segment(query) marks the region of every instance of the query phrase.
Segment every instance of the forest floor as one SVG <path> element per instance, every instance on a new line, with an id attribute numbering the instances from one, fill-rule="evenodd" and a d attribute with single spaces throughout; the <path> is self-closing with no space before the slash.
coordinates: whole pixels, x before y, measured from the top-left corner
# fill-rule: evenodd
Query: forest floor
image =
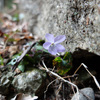
<path id="1" fill-rule="evenodd" d="M 84 64 L 88 65 L 86 66 L 88 67 L 92 65 L 97 67 L 100 60 L 100 56 L 98 56 L 94 54 L 90 54 L 89 52 L 80 50 L 81 51 L 79 55 L 82 55 L 81 57 L 77 58 L 75 55 L 79 54 L 76 52 L 72 54 L 71 55 L 73 60 L 69 63 L 71 67 L 72 65 L 72 70 L 69 66 L 70 70 L 69 68 L 70 71 L 64 71 L 67 69 L 62 69 L 61 66 L 58 68 L 54 68 L 53 65 L 52 61 L 59 63 L 60 60 L 59 59 L 53 60 L 57 57 L 49 54 L 45 55 L 45 54 L 40 58 L 38 59 L 41 59 L 41 62 L 44 57 L 44 60 L 50 72 L 48 75 L 47 73 L 46 85 L 44 92 L 39 98 L 39 100 L 69 100 L 73 97 L 72 96 L 76 91 L 75 87 L 72 87 L 74 86 L 67 83 L 66 84 L 64 80 L 69 80 L 67 81 L 76 84 L 79 88 L 92 87 L 94 91 L 95 96 L 95 100 L 100 100 L 100 86 L 98 86 L 97 86 L 96 82 L 88 72 L 87 69 L 84 68 L 84 65 L 82 68 L 78 69 L 78 68 L 81 63 L 79 62 L 89 62 Z M 4 13 L 0 13 L 0 69 L 4 68 L 11 60 L 15 54 L 20 54 L 18 53 L 23 52 L 27 49 L 26 48 L 30 47 L 30 42 L 33 42 L 40 41 L 43 45 L 44 41 L 44 40 L 41 42 L 41 38 L 34 35 L 30 32 L 28 30 L 28 24 L 23 19 L 24 15 L 20 14 L 16 14 L 11 15 Z M 14 97 L 10 100 L 33 100 L 33 96 L 32 98 L 30 95 L 24 95 L 24 99 L 20 98 L 22 95 L 22 93 L 16 93 L 15 97 Z M 97 61 L 95 65 L 91 61 L 95 62 L 95 60 L 89 60 L 91 59 L 84 61 L 82 57 L 83 57 L 82 52 L 88 55 L 93 55 L 90 57 L 96 57 L 96 61 Z M 98 74 L 100 71 L 96 71 L 99 69 L 93 69 L 91 68 L 94 74 L 92 75 L 96 75 L 98 81 L 100 84 L 100 75 Z M 0 100 L 8 100 L 6 94 L 4 97 L 1 93 L 0 98 Z M 86 77 L 84 80 L 81 78 L 86 76 L 86 74 L 82 76 L 81 73 L 84 73 L 84 70 L 89 76 L 90 77 Z M 18 70 L 14 70 L 19 74 L 22 73 L 22 70 L 16 71 Z M 67 54 L 60 56 L 60 58 L 64 58 L 66 55 Z M 2 74 L 2 73 L 0 70 L 0 78 Z M 48 69 L 47 71 L 45 67 L 45 70 L 48 74 Z M 76 67 L 74 70 L 73 66 L 77 66 Z M 78 60 L 82 60 L 82 61 L 78 62 Z M 39 63 L 44 67 L 43 64 Z M 72 59 L 68 56 L 69 58 L 67 59 Z M 59 77 L 61 77 L 60 81 L 59 78 Z M 23 56 L 21 60 L 24 58 Z M 52 74 L 52 71 L 53 72 L 55 73 Z M 75 69 L 76 69 L 78 70 L 76 71 Z M 79 70 L 79 73 L 76 72 L 78 72 Z M 55 74 L 57 75 L 52 75 Z M 49 63 L 48 61 L 49 59 Z M 68 66 L 65 67 L 68 67 L 69 65 Z M 78 77 L 78 81 L 77 79 Z M 99 87 L 99 89 L 97 88 Z M 11 92 L 12 94 L 12 91 Z"/>

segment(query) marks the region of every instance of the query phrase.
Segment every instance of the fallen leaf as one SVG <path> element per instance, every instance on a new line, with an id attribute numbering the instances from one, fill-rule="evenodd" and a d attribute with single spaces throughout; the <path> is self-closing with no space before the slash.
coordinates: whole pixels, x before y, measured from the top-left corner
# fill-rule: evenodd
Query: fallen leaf
<path id="1" fill-rule="evenodd" d="M 10 57 L 11 57 L 16 53 L 18 52 L 18 46 L 10 46 L 8 51 L 10 52 Z"/>
<path id="2" fill-rule="evenodd" d="M 0 28 L 0 36 L 1 38 L 4 34 L 4 33 Z"/>
<path id="3" fill-rule="evenodd" d="M 31 97 L 32 96 L 28 94 L 24 94 L 20 93 L 18 94 L 13 98 L 10 100 L 37 100 L 39 98 L 37 96 Z"/>

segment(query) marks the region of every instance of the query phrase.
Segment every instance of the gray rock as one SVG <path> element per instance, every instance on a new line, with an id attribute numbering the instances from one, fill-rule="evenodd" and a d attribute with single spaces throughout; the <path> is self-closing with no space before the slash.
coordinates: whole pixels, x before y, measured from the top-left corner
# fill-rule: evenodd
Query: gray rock
<path id="1" fill-rule="evenodd" d="M 80 90 L 81 91 L 78 96 L 78 93 L 75 94 L 72 98 L 71 100 L 89 100 L 89 99 L 87 99 L 87 97 L 90 98 L 90 100 L 95 100 L 94 92 L 92 88 L 85 88 Z M 86 95 L 87 97 L 83 96 Z M 81 92 L 83 92 L 81 93 Z M 82 94 L 82 93 L 84 93 Z M 83 95 L 83 94 L 85 94 Z M 78 99 L 78 98 L 80 98 Z"/>
<path id="2" fill-rule="evenodd" d="M 12 72 L 8 72 L 6 75 L 6 73 L 3 75 L 2 76 L 0 79 L 0 94 L 1 94 L 5 95 L 9 93 L 9 87 L 14 76 Z"/>
<path id="3" fill-rule="evenodd" d="M 43 0 L 26 0 L 28 1 L 24 0 L 20 0 L 19 9 L 23 12 L 25 13 L 25 20 L 28 24 L 28 29 L 32 32 L 34 33 L 34 31 L 36 27 L 37 23 L 37 19 L 41 12 L 41 7 L 43 3 L 42 4 Z"/>
<path id="4" fill-rule="evenodd" d="M 59 35 L 63 34 L 66 35 L 67 39 L 66 40 L 63 44 L 66 48 L 66 51 L 70 51 L 73 52 L 78 47 L 82 49 L 87 49 L 90 51 L 100 55 L 100 30 L 99 25 L 100 27 L 100 4 L 99 0 L 87 0 L 89 1 L 79 0 L 41 0 L 21 0 L 23 5 L 21 7 L 27 10 L 24 12 L 28 14 L 25 15 L 28 15 L 27 19 L 30 25 L 29 25 L 31 32 L 38 35 L 42 38 L 44 39 L 46 33 L 51 33 L 55 35 Z"/>
<path id="5" fill-rule="evenodd" d="M 4 6 L 4 0 L 0 0 L 0 10 L 1 12 Z"/>
<path id="6" fill-rule="evenodd" d="M 20 73 L 22 74 L 16 76 L 13 81 L 12 84 L 17 91 L 20 92 L 24 93 L 35 94 L 38 90 L 39 92 L 39 90 L 41 87 L 42 86 L 45 84 L 43 83 L 46 76 L 46 73 L 43 71 L 41 71 L 37 69 L 33 69 L 32 71 L 28 71 L 24 73 Z"/>
<path id="7" fill-rule="evenodd" d="M 4 72 L 1 78 L 0 79 L 0 94 L 5 95 L 6 95 L 11 91 L 9 91 L 11 87 L 9 86 L 13 86 L 14 89 L 15 87 L 16 92 L 21 93 L 27 93 L 33 95 L 38 94 L 36 95 L 40 95 L 43 93 L 39 91 L 42 91 L 44 88 L 45 84 L 44 82 L 46 78 L 46 74 L 45 72 L 35 68 L 32 68 L 32 70 L 31 68 L 29 72 L 29 70 L 16 76 L 14 76 L 14 73 L 10 72 Z"/>

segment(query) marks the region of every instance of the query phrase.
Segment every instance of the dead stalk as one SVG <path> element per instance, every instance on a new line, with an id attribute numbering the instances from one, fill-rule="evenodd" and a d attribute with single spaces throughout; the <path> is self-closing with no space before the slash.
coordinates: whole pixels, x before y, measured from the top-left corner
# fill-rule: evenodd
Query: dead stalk
<path id="1" fill-rule="evenodd" d="M 79 89 L 78 88 L 75 84 L 70 82 L 70 81 L 64 79 L 56 73 L 53 72 L 49 70 L 48 69 L 45 64 L 43 60 L 42 59 L 42 63 L 46 70 L 46 71 L 59 79 L 60 79 L 65 82 L 75 87 L 77 91 L 77 93 L 79 93 Z"/>
<path id="2" fill-rule="evenodd" d="M 95 83 L 99 89 L 100 91 L 100 85 L 95 76 L 93 75 L 92 74 L 88 69 L 88 67 L 83 63 L 81 63 L 81 64 L 74 73 L 74 76 L 78 70 L 79 70 L 82 65 L 90 75 L 92 77 L 93 77 Z"/>

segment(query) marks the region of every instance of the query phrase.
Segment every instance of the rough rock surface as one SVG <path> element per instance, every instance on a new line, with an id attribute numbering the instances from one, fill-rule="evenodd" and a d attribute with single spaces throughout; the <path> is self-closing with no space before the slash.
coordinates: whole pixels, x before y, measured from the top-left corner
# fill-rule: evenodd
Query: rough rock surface
<path id="1" fill-rule="evenodd" d="M 3 8 L 4 4 L 4 0 L 0 0 L 0 12 Z"/>
<path id="2" fill-rule="evenodd" d="M 79 93 L 79 95 L 77 93 L 74 95 L 71 100 L 89 100 L 84 96 L 85 95 L 91 100 L 95 100 L 94 92 L 92 88 L 85 88 L 80 90 L 82 93 Z M 82 93 L 84 93 L 82 94 Z M 84 95 L 83 94 L 84 94 Z M 79 98 L 79 99 L 78 99 Z"/>
<path id="3" fill-rule="evenodd" d="M 9 88 L 12 80 L 14 76 L 12 72 L 8 72 L 7 75 L 5 72 L 4 74 L 1 78 L 0 76 L 0 94 L 5 95 L 9 93 Z"/>
<path id="4" fill-rule="evenodd" d="M 34 33 L 34 31 L 37 27 L 36 26 L 38 22 L 37 23 L 37 19 L 41 12 L 41 8 L 43 3 L 42 4 L 43 0 L 20 0 L 20 2 L 19 9 L 23 12 L 24 10 L 25 18 L 26 22 L 27 22 L 29 27 L 28 27 L 30 31 Z"/>
<path id="5" fill-rule="evenodd" d="M 36 94 L 36 93 L 40 88 L 41 86 L 44 87 L 42 86 L 46 84 L 43 84 L 44 80 L 46 76 L 46 72 L 45 74 L 44 72 L 37 69 L 33 69 L 32 71 L 28 71 L 19 75 L 16 76 L 13 81 L 12 84 L 18 92 L 29 93 L 30 94 L 31 92 L 32 95 Z"/>
<path id="6" fill-rule="evenodd" d="M 12 85 L 14 89 L 15 87 L 16 92 L 20 93 L 21 92 L 30 94 L 34 95 L 36 94 L 41 95 L 39 94 L 43 92 L 42 91 L 44 88 L 44 81 L 46 77 L 46 73 L 45 72 L 35 68 L 30 71 L 27 71 L 16 76 L 13 75 L 15 74 L 11 72 L 3 73 L 2 77 L 0 77 L 0 94 L 5 95 L 7 95 L 9 92 L 11 88 Z"/>
<path id="7" fill-rule="evenodd" d="M 73 0 L 36 0 L 38 1 L 32 0 L 28 0 L 24 2 L 24 0 L 21 0 L 23 5 L 22 8 L 24 8 L 28 15 L 27 19 L 30 25 L 30 30 L 35 34 L 41 35 L 43 39 L 46 33 L 51 33 L 55 35 L 65 34 L 67 38 L 65 42 L 63 44 L 66 48 L 67 51 L 71 51 L 71 52 L 75 51 L 75 48 L 79 47 L 82 49 L 87 49 L 90 51 L 100 55 L 100 27 L 99 29 L 100 23 L 100 4 L 99 0 Z"/>

